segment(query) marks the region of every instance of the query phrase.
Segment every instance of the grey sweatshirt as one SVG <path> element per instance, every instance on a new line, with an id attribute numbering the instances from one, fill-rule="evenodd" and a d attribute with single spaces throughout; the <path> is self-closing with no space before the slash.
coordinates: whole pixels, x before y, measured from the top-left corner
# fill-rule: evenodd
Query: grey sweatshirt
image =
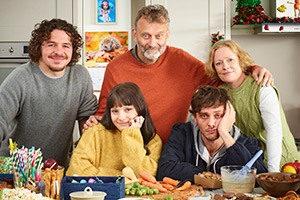
<path id="1" fill-rule="evenodd" d="M 67 67 L 64 75 L 58 78 L 54 79 L 47 76 L 40 70 L 39 66 L 27 63 L 16 68 L 4 81 L 0 87 L 0 156 L 9 156 L 8 140 L 11 138 L 17 143 L 19 149 L 23 145 L 28 148 L 35 147 L 40 148 L 43 154 L 44 160 L 50 158 L 57 160 L 59 164 L 66 167 L 68 162 L 68 155 L 72 142 L 73 131 L 75 120 L 80 120 L 95 113 L 98 107 L 96 97 L 93 93 L 92 81 L 88 72 L 84 67 L 77 65 L 71 67 Z"/>

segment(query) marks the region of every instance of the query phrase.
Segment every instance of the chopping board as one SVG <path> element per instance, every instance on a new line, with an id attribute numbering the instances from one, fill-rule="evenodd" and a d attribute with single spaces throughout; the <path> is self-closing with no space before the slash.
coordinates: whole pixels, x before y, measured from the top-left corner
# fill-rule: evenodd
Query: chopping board
<path id="1" fill-rule="evenodd" d="M 190 197 L 197 195 L 195 194 L 200 194 L 199 191 L 200 190 L 202 186 L 194 185 L 192 185 L 191 188 L 188 189 L 183 191 L 175 191 L 177 190 L 164 192 L 159 192 L 159 194 L 151 195 L 147 195 L 139 196 L 139 197 L 144 198 L 151 198 L 155 200 L 160 200 L 164 199 L 169 195 L 171 195 L 173 198 L 173 200 L 186 200 Z M 138 197 L 138 196 L 129 195 L 125 196 L 129 198 L 132 197 Z"/>

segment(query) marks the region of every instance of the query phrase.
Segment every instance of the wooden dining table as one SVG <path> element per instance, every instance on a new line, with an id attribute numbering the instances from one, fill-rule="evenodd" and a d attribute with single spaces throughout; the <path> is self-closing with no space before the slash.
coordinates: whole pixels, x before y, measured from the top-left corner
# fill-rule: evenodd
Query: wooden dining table
<path id="1" fill-rule="evenodd" d="M 223 192 L 222 188 L 218 189 L 211 189 L 203 187 L 202 186 L 193 184 L 189 189 L 182 191 L 174 191 L 160 192 L 159 194 L 149 195 L 144 195 L 140 198 L 149 199 L 159 200 L 163 200 L 169 195 L 173 196 L 173 200 L 188 200 L 186 199 L 193 200 L 208 200 L 213 199 L 214 195 L 217 194 L 221 194 L 222 196 Z M 258 187 L 254 189 L 252 193 L 246 193 L 247 196 L 253 197 L 268 196 L 265 191 L 262 188 Z M 127 195 L 126 198 L 131 198 L 129 197 L 135 198 L 139 196 L 135 196 Z M 269 199 L 275 199 L 277 198 L 269 197 Z M 203 195 L 202 191 L 203 189 L 204 193 Z"/>

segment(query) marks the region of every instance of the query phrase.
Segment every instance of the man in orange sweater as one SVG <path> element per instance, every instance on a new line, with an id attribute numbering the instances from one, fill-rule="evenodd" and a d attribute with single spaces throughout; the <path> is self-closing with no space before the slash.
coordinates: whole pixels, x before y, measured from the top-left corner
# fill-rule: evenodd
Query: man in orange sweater
<path id="1" fill-rule="evenodd" d="M 165 144 L 171 133 L 171 129 L 173 125 L 179 122 L 186 122 L 191 98 L 199 85 L 207 85 L 218 86 L 222 82 L 212 82 L 205 73 L 203 63 L 185 51 L 177 48 L 166 45 L 170 33 L 168 12 L 162 5 L 151 5 L 143 8 L 138 12 L 135 22 L 135 27 L 132 32 L 135 41 L 137 45 L 129 51 L 119 56 L 109 63 L 106 70 L 99 100 L 99 108 L 95 116 L 91 116 L 84 126 L 85 130 L 94 123 L 98 123 L 97 119 L 101 118 L 105 111 L 107 95 L 114 86 L 123 82 L 134 82 L 140 87 L 146 99 L 150 112 L 158 133 Z M 264 75 L 264 85 L 270 85 L 273 81 L 272 75 L 264 68 L 258 67 L 253 67 L 253 76 L 258 78 L 258 72 L 260 75 L 258 81 L 259 83 Z"/>

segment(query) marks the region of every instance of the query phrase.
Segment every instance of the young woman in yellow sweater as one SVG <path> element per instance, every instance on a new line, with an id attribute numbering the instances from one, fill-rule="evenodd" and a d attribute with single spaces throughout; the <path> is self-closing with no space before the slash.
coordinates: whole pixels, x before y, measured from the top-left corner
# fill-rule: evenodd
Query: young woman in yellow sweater
<path id="1" fill-rule="evenodd" d="M 162 142 L 160 138 L 156 133 L 156 130 L 152 120 L 144 97 L 139 87 L 135 83 L 127 82 L 116 85 L 110 92 L 107 98 L 106 112 L 100 122 L 84 132 L 71 158 L 69 167 L 66 173 L 67 176 L 79 175 L 80 176 L 115 176 L 122 175 L 122 169 L 125 167 L 131 167 L 137 176 L 140 170 L 146 171 L 156 177 L 158 162 L 162 149 Z"/>

